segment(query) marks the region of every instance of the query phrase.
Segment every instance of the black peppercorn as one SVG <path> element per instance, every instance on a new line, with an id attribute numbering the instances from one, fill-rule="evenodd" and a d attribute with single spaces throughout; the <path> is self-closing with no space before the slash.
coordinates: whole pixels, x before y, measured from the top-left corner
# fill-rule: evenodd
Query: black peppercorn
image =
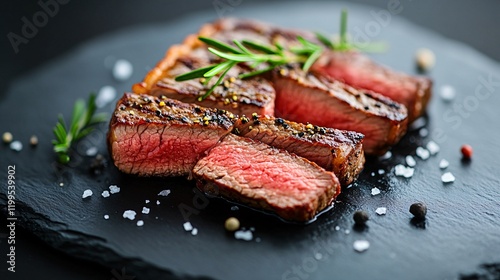
<path id="1" fill-rule="evenodd" d="M 425 219 L 426 214 L 427 212 L 427 208 L 425 204 L 421 202 L 416 202 L 418 203 L 413 203 L 410 207 L 409 212 L 415 216 L 415 218 L 420 219 Z"/>
<path id="2" fill-rule="evenodd" d="M 369 220 L 369 216 L 367 212 L 363 211 L 356 211 L 353 216 L 354 222 L 355 220 L 356 225 L 363 225 Z"/>

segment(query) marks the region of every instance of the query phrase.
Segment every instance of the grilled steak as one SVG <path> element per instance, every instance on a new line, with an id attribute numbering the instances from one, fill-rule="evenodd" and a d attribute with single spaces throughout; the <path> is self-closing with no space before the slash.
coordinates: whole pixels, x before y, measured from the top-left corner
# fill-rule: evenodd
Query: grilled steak
<path id="1" fill-rule="evenodd" d="M 364 55 L 357 52 L 332 52 L 324 53 L 313 66 L 311 70 L 344 82 L 354 87 L 359 88 L 366 89 L 377 92 L 392 99 L 406 106 L 408 110 L 409 119 L 410 123 L 424 113 L 428 102 L 431 96 L 432 81 L 428 78 L 413 76 L 398 72 L 393 71 L 377 64 Z"/>
<path id="2" fill-rule="evenodd" d="M 395 71 L 377 64 L 366 56 L 358 52 L 327 51 L 313 64 L 311 71 L 330 78 L 341 81 L 353 87 L 373 91 L 388 97 L 397 102 L 406 105 L 410 123 L 424 113 L 428 102 L 431 96 L 432 82 L 429 78 L 413 76 Z M 320 43 L 312 32 L 281 28 L 263 23 L 248 20 L 230 19 L 223 19 L 203 28 L 213 33 L 222 32 L 243 33 L 251 38 L 264 43 L 273 43 L 278 42 L 286 46 L 297 44 L 296 36 L 301 36 L 313 42 Z"/>
<path id="3" fill-rule="evenodd" d="M 235 78 L 241 73 L 249 71 L 236 66 L 227 74 L 224 82 L 214 90 L 211 95 L 203 100 L 200 99 L 214 83 L 217 79 L 213 79 L 205 86 L 203 78 L 180 82 L 175 81 L 175 77 L 184 73 L 219 62 L 215 56 L 211 54 L 196 36 L 192 35 L 185 40 L 183 45 L 172 46 L 168 51 L 164 59 L 159 62 L 155 68 L 148 73 L 143 82 L 133 85 L 133 91 L 137 93 L 148 94 L 176 99 L 188 103 L 195 103 L 202 106 L 227 110 L 239 115 L 256 113 L 273 115 L 275 94 L 270 82 L 260 77 L 256 77 L 243 80 Z"/>
<path id="4" fill-rule="evenodd" d="M 302 123 L 310 123 L 315 125 L 359 132 L 365 135 L 363 146 L 366 154 L 384 154 L 389 147 L 397 143 L 407 130 L 407 112 L 405 107 L 385 97 L 370 91 L 358 90 L 337 81 L 331 81 L 326 78 L 309 73 L 305 73 L 296 65 L 288 67 L 282 67 L 273 71 L 274 86 L 277 94 L 275 109 L 276 116 Z"/>
<path id="5" fill-rule="evenodd" d="M 320 211 L 329 205 L 340 192 L 340 186 L 337 179 L 333 173 L 326 171 L 308 160 L 289 153 L 283 150 L 277 149 L 260 142 L 230 134 L 228 135 L 203 158 L 197 163 L 193 170 L 193 175 L 198 181 L 198 186 L 202 191 L 215 195 L 219 195 L 230 200 L 240 202 L 255 208 L 274 212 L 283 219 L 302 222 L 310 220 Z"/>
<path id="6" fill-rule="evenodd" d="M 347 186 L 357 177 L 363 168 L 364 160 L 365 162 L 362 146 L 363 135 L 359 133 L 315 126 L 311 124 L 302 124 L 268 116 L 257 116 L 256 114 L 249 118 L 245 116 L 240 117 L 235 123 L 235 127 L 233 131 L 239 135 L 257 140 L 277 148 L 283 149 L 314 162 L 329 171 L 333 171 L 339 180 L 342 186 Z"/>
<path id="7" fill-rule="evenodd" d="M 231 113 L 221 110 L 204 108 L 191 104 L 187 104 L 171 99 L 127 93 L 118 101 L 110 123 L 108 142 L 110 150 L 114 163 L 122 172 L 144 176 L 173 176 L 188 175 L 200 157 L 217 143 L 222 137 L 230 132 L 232 128 Z"/>

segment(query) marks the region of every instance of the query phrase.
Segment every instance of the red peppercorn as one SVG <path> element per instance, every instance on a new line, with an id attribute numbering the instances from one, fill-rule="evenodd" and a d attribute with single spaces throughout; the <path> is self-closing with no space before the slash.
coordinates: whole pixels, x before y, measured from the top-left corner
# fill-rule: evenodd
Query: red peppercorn
<path id="1" fill-rule="evenodd" d="M 473 150 L 471 146 L 466 144 L 461 146 L 461 152 L 463 156 L 463 158 L 467 159 L 471 159 L 472 158 Z"/>

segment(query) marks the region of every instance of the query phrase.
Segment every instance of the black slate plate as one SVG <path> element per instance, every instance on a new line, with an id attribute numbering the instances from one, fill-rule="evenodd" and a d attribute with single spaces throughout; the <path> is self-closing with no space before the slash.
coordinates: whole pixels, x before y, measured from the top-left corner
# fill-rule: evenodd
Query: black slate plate
<path id="1" fill-rule="evenodd" d="M 498 155 L 500 130 L 497 122 L 500 86 L 499 66 L 471 49 L 409 24 L 393 15 L 380 25 L 368 7 L 319 3 L 293 3 L 240 8 L 233 15 L 260 19 L 286 26 L 336 32 L 340 7 L 349 6 L 351 31 L 366 30 L 376 39 L 389 42 L 392 50 L 373 58 L 393 68 L 410 73 L 414 73 L 413 54 L 417 48 L 424 46 L 434 50 L 438 59 L 437 66 L 430 74 L 435 81 L 435 92 L 447 83 L 457 89 L 457 98 L 451 103 L 443 102 L 436 93 L 430 105 L 426 128 L 431 134 L 422 138 L 417 130 L 410 132 L 394 150 L 390 160 L 370 159 L 358 182 L 344 191 L 333 209 L 306 226 L 286 224 L 275 218 L 242 207 L 237 211 L 230 210 L 232 204 L 216 199 L 207 199 L 193 191 L 194 184 L 181 178 L 167 179 L 145 179 L 126 176 L 109 165 L 102 175 L 91 175 L 87 169 L 91 159 L 85 156 L 86 148 L 94 146 L 107 156 L 104 138 L 107 129 L 104 125 L 77 146 L 73 163 L 65 167 L 58 166 L 51 151 L 52 127 L 59 111 L 68 117 L 74 100 L 104 85 L 115 86 L 119 93 L 128 90 L 132 82 L 139 80 L 171 44 L 180 42 L 185 35 L 196 31 L 201 24 L 214 19 L 215 13 L 201 13 L 167 25 L 137 27 L 94 40 L 14 81 L 1 99 L 0 110 L 3 131 L 9 131 L 26 146 L 19 154 L 1 145 L 2 182 L 6 182 L 7 166 L 16 165 L 16 214 L 18 221 L 52 246 L 75 256 L 116 268 L 122 268 L 141 279 L 180 278 L 253 279 L 453 279 L 487 264 L 500 264 L 500 200 Z M 425 161 L 417 159 L 415 174 L 411 179 L 395 178 L 393 167 L 432 139 L 440 145 L 442 151 Z M 107 56 L 129 59 L 136 68 L 130 82 L 116 83 L 103 63 Z M 224 231 L 223 222 L 229 216 L 237 216 L 246 228 L 254 227 L 254 239 L 249 242 L 238 240 Z M 424 201 L 430 208 L 425 224 L 413 224 L 408 208 L 414 201 Z M 353 227 L 352 212 L 362 208 L 372 215 L 367 228 L 361 231 Z M 451 162 L 448 168 L 458 179 L 452 184 L 441 184 L 438 163 L 443 158 Z M 474 159 L 470 162 L 461 162 L 459 150 L 463 142 L 474 146 Z M 135 221 L 123 220 L 122 212 L 129 209 L 135 210 L 145 224 L 137 228 Z M 356 253 L 351 246 L 358 239 L 370 240 L 371 246 L 365 253 Z M 112 183 L 121 187 L 120 193 L 104 199 L 99 194 Z M 196 237 L 183 230 L 185 215 L 199 231 Z M 41 139 L 38 147 L 30 148 L 27 141 L 33 133 Z M 6 206 L 6 184 L 0 189 L 0 204 Z M 377 207 L 387 207 L 387 216 L 377 216 L 374 212 Z M 95 192 L 91 198 L 82 200 L 81 195 L 86 188 Z M 158 197 L 157 192 L 169 188 L 172 193 L 167 197 Z M 374 186 L 382 190 L 379 196 L 371 196 L 370 191 Z M 151 208 L 150 215 L 140 214 L 143 206 Z M 111 113 L 113 104 L 104 109 Z M 109 220 L 102 219 L 105 214 L 110 216 Z M 377 174 L 382 168 L 386 174 Z"/>

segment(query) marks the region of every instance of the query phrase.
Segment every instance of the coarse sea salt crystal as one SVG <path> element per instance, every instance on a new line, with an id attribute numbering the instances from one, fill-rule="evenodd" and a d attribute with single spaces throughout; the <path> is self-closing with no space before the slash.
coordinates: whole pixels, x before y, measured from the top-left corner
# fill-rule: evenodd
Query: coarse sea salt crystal
<path id="1" fill-rule="evenodd" d="M 395 175 L 397 176 L 401 176 L 406 178 L 410 178 L 412 177 L 414 173 L 414 169 L 413 168 L 404 166 L 404 165 L 399 164 L 395 166 Z"/>
<path id="2" fill-rule="evenodd" d="M 438 144 L 433 141 L 430 141 L 426 146 L 427 149 L 431 155 L 433 155 L 437 154 L 440 150 L 440 148 Z"/>
<path id="3" fill-rule="evenodd" d="M 145 200 L 146 205 L 147 204 L 150 203 L 150 200 Z"/>
<path id="4" fill-rule="evenodd" d="M 87 149 L 86 152 L 86 156 L 94 156 L 96 155 L 98 151 L 97 147 L 91 147 Z"/>
<path id="5" fill-rule="evenodd" d="M 114 87 L 107 85 L 108 86 L 103 86 L 99 91 L 95 101 L 95 103 L 98 108 L 101 108 L 113 101 L 116 96 L 116 90 Z"/>
<path id="6" fill-rule="evenodd" d="M 88 197 L 92 196 L 93 192 L 89 189 L 88 189 L 84 191 L 82 197 L 84 199 Z"/>
<path id="7" fill-rule="evenodd" d="M 115 194 L 120 192 L 120 187 L 119 187 L 115 185 L 110 185 L 109 188 L 111 194 Z"/>
<path id="8" fill-rule="evenodd" d="M 237 230 L 234 235 L 236 239 L 244 240 L 247 241 L 251 241 L 253 239 L 253 235 L 252 231 L 248 230 Z"/>
<path id="9" fill-rule="evenodd" d="M 142 213 L 145 214 L 149 214 L 150 210 L 150 208 L 144 207 L 143 206 Z"/>
<path id="10" fill-rule="evenodd" d="M 194 236 L 198 234 L 198 229 L 197 228 L 193 228 L 191 232 L 192 235 Z"/>
<path id="11" fill-rule="evenodd" d="M 445 183 L 450 183 L 455 181 L 455 177 L 451 172 L 447 172 L 445 173 L 441 176 L 441 179 L 444 184 Z"/>
<path id="12" fill-rule="evenodd" d="M 103 191 L 101 195 L 102 195 L 102 197 L 106 198 L 110 196 L 110 195 L 109 191 L 105 190 L 106 191 Z"/>
<path id="13" fill-rule="evenodd" d="M 338 231 L 340 230 L 340 226 L 335 226 L 335 230 Z"/>
<path id="14" fill-rule="evenodd" d="M 379 189 L 375 187 L 371 189 L 371 195 L 373 196 L 377 195 L 381 193 L 380 189 Z"/>
<path id="15" fill-rule="evenodd" d="M 419 130 L 419 135 L 422 137 L 427 137 L 429 133 L 429 131 L 425 128 L 423 128 Z"/>
<path id="16" fill-rule="evenodd" d="M 123 81 L 128 80 L 131 76 L 133 72 L 133 67 L 131 63 L 127 60 L 123 59 L 118 59 L 115 63 L 112 70 L 114 78 L 119 81 Z"/>
<path id="17" fill-rule="evenodd" d="M 123 218 L 126 218 L 130 220 L 134 220 L 136 215 L 136 212 L 133 210 L 125 210 L 123 214 Z"/>
<path id="18" fill-rule="evenodd" d="M 139 228 L 140 227 L 144 225 L 144 221 L 142 220 L 138 220 L 136 224 Z"/>
<path id="19" fill-rule="evenodd" d="M 416 152 L 417 156 L 419 157 L 423 160 L 427 160 L 430 156 L 430 152 L 424 148 L 422 147 L 417 147 Z"/>
<path id="20" fill-rule="evenodd" d="M 239 207 L 237 206 L 232 206 L 231 209 L 231 211 L 238 211 L 239 209 Z"/>
<path id="21" fill-rule="evenodd" d="M 156 202 L 157 205 L 160 205 L 160 201 L 158 199 Z"/>
<path id="22" fill-rule="evenodd" d="M 385 174 L 385 170 L 381 169 L 379 169 L 378 172 L 379 175 Z"/>
<path id="23" fill-rule="evenodd" d="M 410 125 L 410 130 L 413 131 L 421 128 L 425 126 L 426 125 L 426 121 L 425 118 L 421 117 L 417 119 Z"/>
<path id="24" fill-rule="evenodd" d="M 449 166 L 449 162 L 445 159 L 441 159 L 441 161 L 439 163 L 439 167 L 440 169 L 444 169 L 448 167 Z"/>
<path id="25" fill-rule="evenodd" d="M 11 142 L 9 146 L 11 150 L 13 150 L 18 152 L 22 150 L 23 146 L 21 142 L 19 141 L 15 141 Z"/>
<path id="26" fill-rule="evenodd" d="M 411 167 L 414 167 L 416 165 L 416 161 L 415 160 L 411 155 L 407 155 L 405 159 L 407 165 Z"/>
<path id="27" fill-rule="evenodd" d="M 158 192 L 158 196 L 168 196 L 171 192 L 171 191 L 167 189 L 168 190 L 162 190 L 159 194 Z"/>
<path id="28" fill-rule="evenodd" d="M 321 253 L 317 252 L 316 254 L 315 252 L 314 258 L 317 260 L 321 260 L 323 256 Z"/>
<path id="29" fill-rule="evenodd" d="M 450 101 L 454 99 L 456 95 L 456 91 L 455 91 L 454 87 L 453 87 L 449 85 L 443 85 L 440 89 L 440 97 L 445 101 Z"/>
<path id="30" fill-rule="evenodd" d="M 376 209 L 375 212 L 379 215 L 385 215 L 387 212 L 387 208 L 385 207 L 380 207 Z"/>
<path id="31" fill-rule="evenodd" d="M 371 172 L 371 175 L 372 177 L 375 176 L 375 172 Z"/>
<path id="32" fill-rule="evenodd" d="M 343 232 L 347 235 L 350 234 L 350 230 L 347 229 Z"/>
<path id="33" fill-rule="evenodd" d="M 189 231 L 193 230 L 193 227 L 191 223 L 189 222 L 185 222 L 183 225 L 183 227 L 185 231 Z"/>
<path id="34" fill-rule="evenodd" d="M 366 240 L 357 240 L 353 243 L 353 247 L 355 251 L 359 252 L 363 252 L 367 250 L 370 246 L 370 243 Z"/>
<path id="35" fill-rule="evenodd" d="M 392 157 L 392 153 L 391 151 L 387 151 L 385 154 L 379 157 L 380 160 L 384 160 L 388 159 Z"/>
<path id="36" fill-rule="evenodd" d="M 107 220 L 109 219 L 109 215 L 104 215 L 104 219 Z"/>

